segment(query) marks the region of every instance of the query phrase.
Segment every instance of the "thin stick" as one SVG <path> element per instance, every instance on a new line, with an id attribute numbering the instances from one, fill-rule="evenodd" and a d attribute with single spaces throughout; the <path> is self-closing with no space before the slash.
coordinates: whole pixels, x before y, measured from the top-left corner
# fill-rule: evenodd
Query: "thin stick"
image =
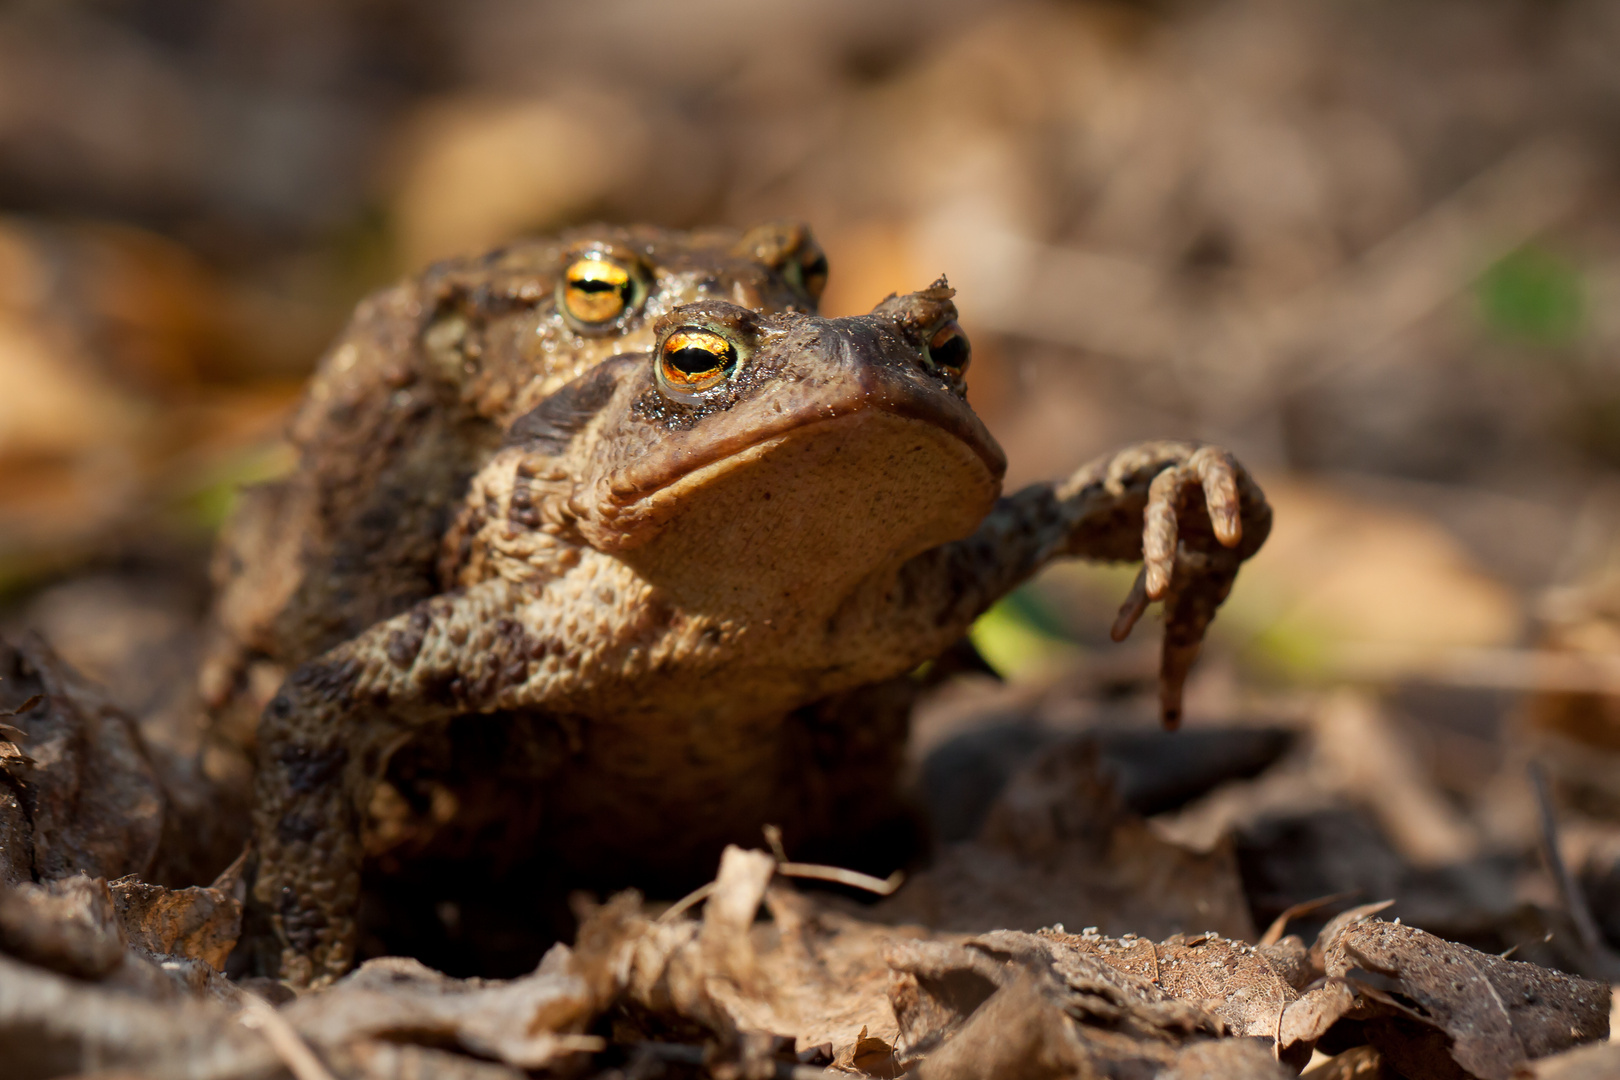
<path id="1" fill-rule="evenodd" d="M 830 881 L 860 889 L 882 896 L 888 896 L 895 892 L 905 880 L 904 871 L 897 870 L 886 879 L 879 879 L 870 875 L 831 866 L 790 862 L 782 862 L 777 865 L 776 872 L 783 876 Z"/>
<path id="2" fill-rule="evenodd" d="M 261 1032 L 275 1053 L 297 1080 L 336 1080 L 288 1021 L 269 1003 L 250 993 L 244 993 L 237 1019 L 244 1026 Z"/>
<path id="3" fill-rule="evenodd" d="M 776 861 L 780 864 L 789 861 L 784 848 L 782 834 L 780 827 L 769 823 L 763 826 L 764 835 Z"/>
<path id="4" fill-rule="evenodd" d="M 1567 912 L 1586 951 L 1600 961 L 1605 959 L 1609 951 L 1577 881 L 1562 856 L 1559 848 L 1556 817 L 1544 769 L 1539 761 L 1531 761 L 1527 769 L 1537 799 L 1541 828 L 1540 838 L 1543 856 L 1559 890 Z"/>
<path id="5" fill-rule="evenodd" d="M 661 923 L 666 922 L 672 922 L 686 911 L 708 898 L 714 891 L 717 882 L 711 881 L 692 891 L 658 916 L 657 921 Z"/>
<path id="6" fill-rule="evenodd" d="M 1302 902 L 1291 906 L 1280 913 L 1262 936 L 1257 945 L 1262 946 L 1274 945 L 1283 937 L 1289 922 L 1356 895 L 1354 891 L 1333 894 Z"/>

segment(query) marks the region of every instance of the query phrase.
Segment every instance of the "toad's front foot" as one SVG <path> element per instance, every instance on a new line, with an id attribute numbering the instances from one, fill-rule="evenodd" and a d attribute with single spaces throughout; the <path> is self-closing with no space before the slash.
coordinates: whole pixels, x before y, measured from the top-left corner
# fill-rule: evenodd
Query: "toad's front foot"
<path id="1" fill-rule="evenodd" d="M 1261 489 L 1230 453 L 1216 447 L 1200 445 L 1161 461 L 1148 486 L 1142 533 L 1143 564 L 1110 634 L 1115 641 L 1124 641 L 1150 601 L 1164 601 L 1165 623 L 1160 680 L 1161 717 L 1167 728 L 1179 724 L 1185 683 L 1215 611 L 1228 595 L 1242 562 L 1257 552 L 1271 530 L 1272 513 Z"/>

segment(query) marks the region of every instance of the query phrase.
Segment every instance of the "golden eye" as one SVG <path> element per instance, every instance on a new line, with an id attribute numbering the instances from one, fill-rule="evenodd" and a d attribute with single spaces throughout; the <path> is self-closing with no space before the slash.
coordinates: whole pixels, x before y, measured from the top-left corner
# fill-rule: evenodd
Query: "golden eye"
<path id="1" fill-rule="evenodd" d="M 665 386 L 679 394 L 699 393 L 718 384 L 735 368 L 737 361 L 737 348 L 721 334 L 698 328 L 683 328 L 672 333 L 665 339 L 660 349 L 659 377 Z"/>
<path id="2" fill-rule="evenodd" d="M 633 274 L 625 267 L 600 255 L 587 255 L 575 261 L 568 267 L 563 280 L 562 305 L 569 316 L 588 327 L 597 327 L 619 318 L 637 299 L 638 283 Z"/>
<path id="3" fill-rule="evenodd" d="M 971 356 L 971 344 L 960 326 L 954 320 L 946 323 L 935 332 L 928 343 L 927 354 L 930 363 L 936 368 L 953 377 L 959 377 L 969 365 Z"/>
<path id="4" fill-rule="evenodd" d="M 797 285 L 814 301 L 819 301 L 826 287 L 828 275 L 828 261 L 818 244 L 807 236 L 802 246 L 794 253 L 794 257 L 788 268 L 790 277 L 797 277 Z"/>

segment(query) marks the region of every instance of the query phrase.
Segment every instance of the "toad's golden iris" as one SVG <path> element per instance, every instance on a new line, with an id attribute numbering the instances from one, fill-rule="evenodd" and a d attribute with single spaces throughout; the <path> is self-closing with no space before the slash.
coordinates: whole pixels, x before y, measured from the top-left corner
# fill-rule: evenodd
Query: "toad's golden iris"
<path id="1" fill-rule="evenodd" d="M 659 373 L 666 385 L 675 390 L 689 393 L 698 392 L 711 388 L 725 378 L 736 365 L 737 351 L 734 345 L 722 335 L 705 329 L 685 328 L 670 334 L 661 345 Z"/>
<path id="2" fill-rule="evenodd" d="M 590 255 L 577 260 L 568 267 L 564 280 L 563 301 L 569 315 L 581 323 L 594 326 L 605 324 L 620 317 L 632 304 L 636 289 L 635 278 L 626 268 L 602 256 Z"/>

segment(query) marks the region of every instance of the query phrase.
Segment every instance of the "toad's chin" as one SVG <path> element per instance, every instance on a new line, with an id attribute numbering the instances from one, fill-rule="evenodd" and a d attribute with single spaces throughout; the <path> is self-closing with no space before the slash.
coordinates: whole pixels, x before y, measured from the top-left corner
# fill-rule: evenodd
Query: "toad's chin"
<path id="1" fill-rule="evenodd" d="M 999 494 L 1003 461 L 939 424 L 885 409 L 867 408 L 799 425 L 699 466 L 631 504 L 597 546 L 613 552 L 688 605 L 709 610 L 804 610 L 832 602 L 848 585 L 924 550 L 972 534 Z"/>
<path id="2" fill-rule="evenodd" d="M 887 488 L 890 474 L 926 473 L 932 460 L 961 483 L 959 499 L 988 487 L 997 490 L 1007 467 L 1004 452 L 963 398 L 941 387 L 931 376 L 885 364 L 860 365 L 833 393 L 823 384 L 819 393 L 770 395 L 707 418 L 679 439 L 669 439 L 611 473 L 598 489 L 594 515 L 602 533 L 592 541 L 607 550 L 628 550 L 650 541 L 674 516 L 686 513 L 700 492 L 711 489 L 733 473 L 755 473 L 758 461 L 776 459 L 783 445 L 846 439 L 841 459 L 867 471 L 861 480 L 875 490 Z M 795 489 L 822 483 L 800 467 L 793 480 Z M 755 480 L 769 488 L 764 476 Z"/>
<path id="3" fill-rule="evenodd" d="M 964 399 L 915 372 L 873 364 L 846 381 L 840 392 L 808 396 L 796 403 L 783 394 L 738 405 L 616 470 L 597 489 L 590 540 L 598 548 L 621 553 L 648 544 L 678 518 L 689 518 L 697 505 L 721 501 L 743 513 L 745 496 L 752 492 L 765 502 L 821 492 L 819 517 L 831 512 L 834 519 L 869 501 L 860 492 L 882 493 L 889 502 L 872 506 L 873 511 L 908 518 L 936 499 L 954 506 L 977 506 L 984 491 L 993 502 L 1006 468 L 1005 454 Z M 748 512 L 778 520 L 783 514 L 783 503 Z M 848 489 L 840 498 L 830 493 L 846 473 Z M 806 528 L 820 527 L 814 512 L 797 520 Z M 805 448 L 828 446 L 826 462 Z M 825 477 L 811 471 L 812 459 L 830 471 Z"/>

